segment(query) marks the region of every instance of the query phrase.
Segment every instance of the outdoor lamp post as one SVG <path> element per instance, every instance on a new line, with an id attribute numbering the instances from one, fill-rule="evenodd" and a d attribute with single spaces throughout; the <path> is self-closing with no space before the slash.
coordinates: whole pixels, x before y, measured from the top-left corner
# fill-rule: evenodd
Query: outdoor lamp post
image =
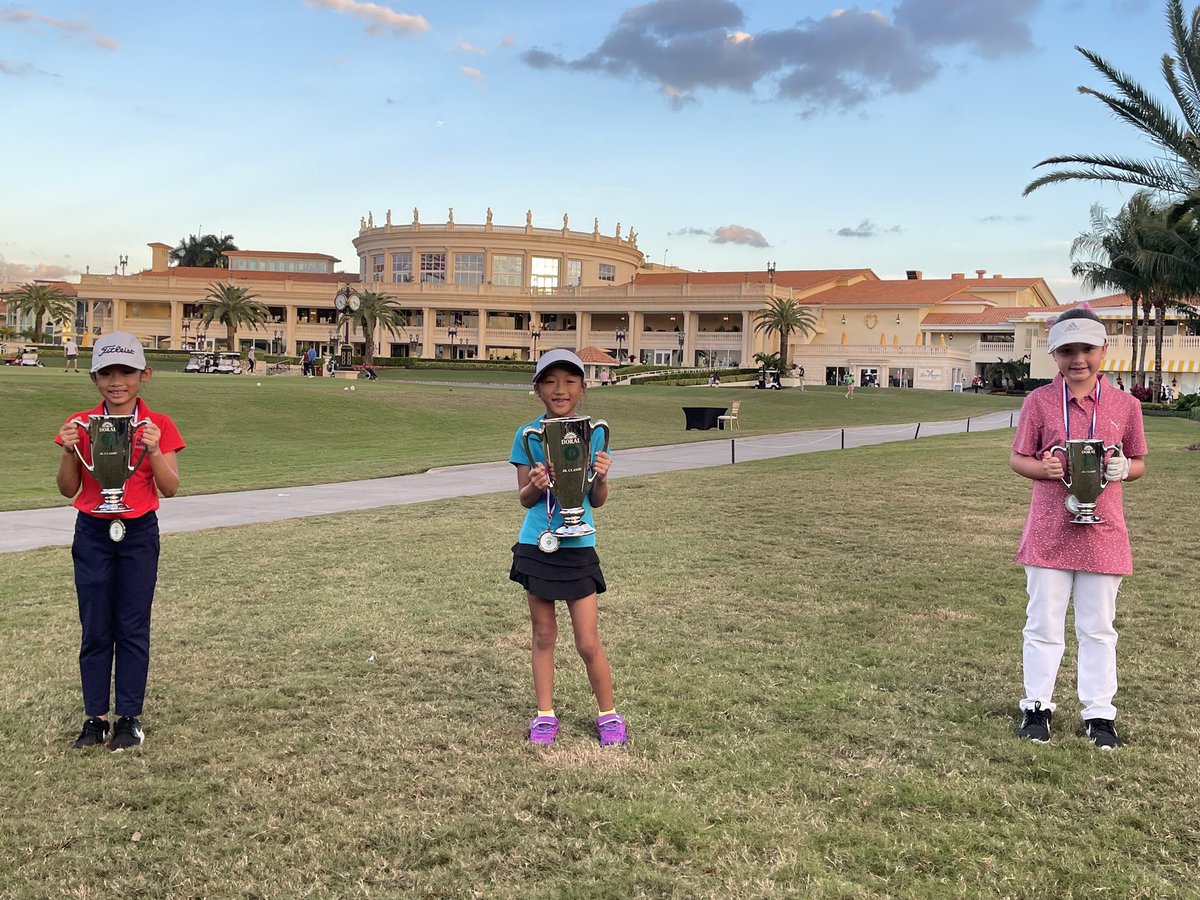
<path id="1" fill-rule="evenodd" d="M 272 341 L 273 355 L 280 355 L 284 336 L 281 329 L 275 329 L 272 336 Z"/>
<path id="2" fill-rule="evenodd" d="M 410 333 L 408 341 L 410 346 L 409 356 L 414 358 L 417 354 L 417 349 L 419 345 L 419 337 L 414 333 Z"/>
<path id="3" fill-rule="evenodd" d="M 681 368 L 684 364 L 684 356 L 683 358 L 685 339 L 685 335 L 681 332 L 677 334 L 677 338 L 679 347 L 680 363 Z"/>
<path id="4" fill-rule="evenodd" d="M 456 341 L 458 333 L 458 328 L 453 324 L 448 327 L 447 332 L 451 349 L 451 359 L 457 359 L 457 350 Z"/>
<path id="5" fill-rule="evenodd" d="M 189 342 L 190 322 L 186 318 L 182 321 L 183 345 L 182 349 L 186 350 L 190 349 Z"/>
<path id="6" fill-rule="evenodd" d="M 333 327 L 329 329 L 328 337 L 332 355 L 336 357 L 338 350 L 338 333 L 336 327 Z"/>
<path id="7" fill-rule="evenodd" d="M 538 357 L 537 348 L 538 341 L 542 333 L 539 325 L 531 325 L 529 333 L 532 346 L 532 360 L 536 362 Z"/>
<path id="8" fill-rule="evenodd" d="M 617 357 L 618 363 L 622 363 L 624 360 L 622 347 L 626 337 L 626 332 L 623 330 L 618 328 L 615 332 L 615 338 L 617 346 Z"/>

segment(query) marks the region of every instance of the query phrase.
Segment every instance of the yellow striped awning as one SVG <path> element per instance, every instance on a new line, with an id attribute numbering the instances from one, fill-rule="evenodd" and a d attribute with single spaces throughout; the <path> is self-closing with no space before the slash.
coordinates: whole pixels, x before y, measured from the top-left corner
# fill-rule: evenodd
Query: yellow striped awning
<path id="1" fill-rule="evenodd" d="M 1200 372 L 1200 361 L 1192 360 L 1168 360 L 1163 363 L 1162 371 L 1168 373 L 1195 373 Z M 1100 370 L 1107 372 L 1131 372 L 1131 360 L 1119 359 L 1106 359 L 1102 361 Z M 1145 366 L 1146 372 L 1153 372 L 1155 368 L 1154 362 L 1152 361 Z"/>

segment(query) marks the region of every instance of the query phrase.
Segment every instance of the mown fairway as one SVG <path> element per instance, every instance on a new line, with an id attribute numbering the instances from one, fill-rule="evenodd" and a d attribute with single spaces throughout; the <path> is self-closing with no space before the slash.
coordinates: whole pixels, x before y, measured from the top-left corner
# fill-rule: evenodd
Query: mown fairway
<path id="1" fill-rule="evenodd" d="M 386 378 L 374 383 L 291 376 L 243 377 L 160 373 L 143 390 L 149 406 L 172 414 L 189 445 L 181 456 L 182 494 L 342 481 L 413 473 L 437 466 L 506 459 L 516 427 L 544 410 L 528 392 L 510 384 L 490 389 L 458 385 L 414 384 Z M 859 390 L 851 402 L 837 388 L 773 392 L 744 389 L 644 387 L 591 389 L 581 410 L 612 421 L 615 448 L 726 438 L 718 431 L 684 431 L 682 405 L 728 405 L 742 398 L 741 429 L 748 434 L 883 422 L 909 422 L 952 419 L 1020 406 L 1016 398 L 908 391 Z M 0 481 L 0 511 L 61 504 L 53 483 L 58 457 L 51 440 L 70 413 L 97 405 L 99 397 L 86 375 L 63 374 L 60 369 L 19 370 L 0 367 L 0 389 L 6 397 L 9 426 L 4 429 L 5 468 L 21 475 Z M 430 380 L 466 374 L 478 380 L 479 374 L 428 372 Z"/>
<path id="2" fill-rule="evenodd" d="M 1126 491 L 1138 573 L 1126 581 L 1120 600 L 1122 749 L 1109 756 L 1091 750 L 1079 733 L 1072 642 L 1061 675 L 1053 745 L 1038 748 L 1015 740 L 1024 573 L 1011 562 L 1030 488 L 1006 468 L 1011 432 L 991 432 L 618 481 L 598 521 L 610 591 L 602 599 L 601 625 L 634 739 L 627 751 L 600 752 L 590 729 L 594 709 L 564 621 L 556 705 L 564 723 L 558 746 L 542 753 L 522 745 L 532 705 L 525 601 L 506 577 L 520 512 L 509 494 L 164 538 L 144 749 L 118 756 L 69 750 L 80 721 L 76 663 L 78 631 L 68 549 L 0 556 L 1 792 L 10 799 L 0 823 L 4 897 L 146 897 L 1194 897 L 1200 878 L 1200 754 L 1195 735 L 1196 669 L 1195 580 L 1200 554 L 1188 531 L 1200 497 L 1196 423 L 1149 419 L 1150 473 Z M 416 421 L 437 434 L 426 446 L 492 459 L 502 454 L 530 399 L 499 391 L 464 398 L 416 388 L 345 399 L 302 383 L 258 401 L 252 383 L 212 384 L 240 411 L 221 420 L 214 404 L 192 404 L 189 438 L 220 436 L 228 479 L 262 480 L 269 428 L 305 409 L 323 411 L 306 428 L 326 467 L 359 453 L 357 434 L 328 420 L 336 412 L 360 425 L 389 414 L 391 436 L 370 441 L 405 451 Z M 594 394 L 588 402 L 622 434 L 651 434 L 655 404 L 679 441 L 678 393 Z M 794 422 L 846 400 L 791 394 L 746 397 L 746 425 L 795 403 Z M 162 380 L 162 407 L 181 406 L 194 385 Z M 188 464 L 216 479 L 216 451 L 197 449 Z M 964 405 L 983 398 L 924 395 L 929 402 Z M 27 455 L 12 495 L 27 497 Z"/>

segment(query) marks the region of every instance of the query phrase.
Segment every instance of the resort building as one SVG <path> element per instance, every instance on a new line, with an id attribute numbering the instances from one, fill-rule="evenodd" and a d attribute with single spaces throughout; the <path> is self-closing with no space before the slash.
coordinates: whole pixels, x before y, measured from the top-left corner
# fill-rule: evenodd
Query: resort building
<path id="1" fill-rule="evenodd" d="M 1170 388 L 1172 396 L 1200 392 L 1200 318 L 1185 315 L 1175 307 L 1167 311 L 1163 321 L 1162 368 L 1163 384 Z M 1135 340 L 1133 329 L 1135 311 L 1128 296 L 1117 294 L 1086 301 L 1105 324 L 1108 335 L 1108 349 L 1101 367 L 1114 381 L 1120 376 L 1125 387 L 1129 387 Z M 1032 311 L 1017 324 L 1018 340 L 1030 347 L 1031 378 L 1052 378 L 1057 372 L 1057 367 L 1047 351 L 1049 318 L 1078 303 L 1051 311 Z M 1150 319 L 1150 329 L 1145 344 L 1146 364 L 1142 367 L 1148 374 L 1148 383 L 1155 369 L 1154 317 L 1152 312 Z"/>
<path id="2" fill-rule="evenodd" d="M 357 272 L 337 271 L 339 260 L 327 254 L 231 250 L 228 269 L 169 267 L 169 245 L 152 242 L 150 268 L 130 275 L 84 275 L 77 286 L 78 328 L 89 336 L 113 329 L 129 330 L 150 345 L 180 349 L 225 347 L 225 327 L 201 329 L 199 315 L 211 285 L 226 283 L 247 288 L 270 311 L 267 325 L 238 331 L 235 347 L 299 355 L 314 345 L 321 354 L 348 340 L 358 354 L 364 349 L 363 335 L 340 324 L 333 300 L 341 289 L 387 293 L 403 308 L 406 325 L 396 333 L 375 334 L 375 356 L 438 359 L 531 359 L 552 348 L 595 351 L 598 358 L 667 366 L 712 367 L 755 366 L 754 354 L 778 352 L 778 338 L 755 329 L 759 315 L 771 299 L 788 298 L 809 309 L 816 323 L 812 334 L 792 334 L 788 359 L 804 367 L 808 383 L 838 383 L 850 372 L 860 384 L 950 390 L 967 383 L 994 362 L 1028 359 L 1037 377 L 1044 362 L 1045 320 L 1061 308 L 1043 278 L 990 275 L 984 270 L 930 279 L 914 269 L 904 279 L 882 280 L 870 268 L 694 272 L 649 263 L 638 248 L 636 232 L 617 226 L 603 234 L 596 219 L 588 230 L 573 230 L 565 214 L 560 228 L 535 226 L 530 211 L 523 225 L 494 224 L 489 209 L 482 223 L 457 223 L 452 208 L 441 222 L 427 223 L 414 208 L 410 221 L 396 225 L 389 210 L 381 225 L 364 216 L 354 240 Z"/>

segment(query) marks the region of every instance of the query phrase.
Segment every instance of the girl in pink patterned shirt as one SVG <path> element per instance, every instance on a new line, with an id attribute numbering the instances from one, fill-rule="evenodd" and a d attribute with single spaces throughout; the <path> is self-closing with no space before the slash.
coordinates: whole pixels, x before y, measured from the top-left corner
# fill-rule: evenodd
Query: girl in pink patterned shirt
<path id="1" fill-rule="evenodd" d="M 1115 606 L 1122 577 L 1132 572 L 1131 550 L 1122 508 L 1122 483 L 1143 476 L 1147 449 L 1139 400 L 1111 386 L 1099 373 L 1108 346 L 1103 323 L 1090 309 L 1083 307 L 1066 311 L 1051 325 L 1048 348 L 1060 372 L 1051 383 L 1031 391 L 1023 405 L 1010 460 L 1012 470 L 1033 481 L 1032 501 L 1016 560 L 1025 565 L 1029 598 L 1023 644 L 1024 697 L 1019 704 L 1023 712 L 1020 736 L 1041 744 L 1049 742 L 1055 681 L 1065 646 L 1065 622 L 1068 604 L 1074 599 L 1078 658 L 1078 690 L 1087 737 L 1096 748 L 1109 751 L 1119 745 L 1113 701 L 1117 688 Z M 1101 524 L 1072 524 L 1063 457 L 1048 450 L 1070 439 L 1095 439 L 1118 447 L 1105 464 L 1106 487 L 1096 500 L 1096 515 L 1104 520 Z"/>

